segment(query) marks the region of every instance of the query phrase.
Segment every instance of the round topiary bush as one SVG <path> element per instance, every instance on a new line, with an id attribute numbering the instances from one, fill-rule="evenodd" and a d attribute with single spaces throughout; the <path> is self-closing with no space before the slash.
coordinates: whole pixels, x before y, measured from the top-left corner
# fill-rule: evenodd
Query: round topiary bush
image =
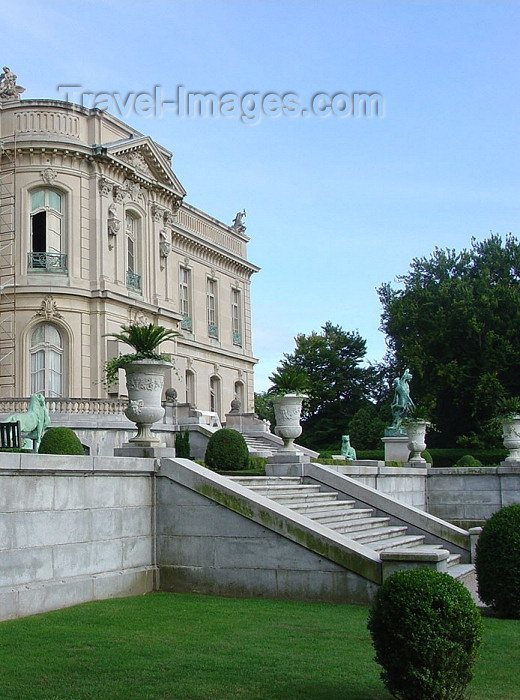
<path id="1" fill-rule="evenodd" d="M 375 659 L 383 668 L 381 678 L 392 695 L 403 700 L 461 700 L 464 696 L 465 689 L 472 677 L 472 671 L 482 636 L 482 622 L 480 614 L 467 589 L 448 574 L 440 573 L 430 569 L 414 569 L 395 573 L 386 580 L 378 591 L 374 605 L 369 613 L 368 626 L 376 653 Z"/>
<path id="2" fill-rule="evenodd" d="M 51 427 L 46 430 L 42 437 L 38 452 L 42 454 L 82 455 L 84 455 L 83 445 L 73 430 L 69 428 L 61 427 Z"/>
<path id="3" fill-rule="evenodd" d="M 479 460 L 468 454 L 461 457 L 453 466 L 456 467 L 479 467 L 483 466 Z"/>
<path id="4" fill-rule="evenodd" d="M 475 565 L 478 585 L 478 592 L 482 601 L 492 607 L 499 616 L 514 619 L 520 619 L 520 504 L 514 504 L 505 507 L 493 514 L 485 524 L 477 544 Z"/>
<path id="5" fill-rule="evenodd" d="M 246 442 L 242 434 L 235 430 L 227 429 L 223 428 L 215 432 L 210 438 L 207 445 L 204 462 L 208 468 L 221 471 L 238 471 L 247 469 L 249 465 L 249 454 Z"/>
<path id="6" fill-rule="evenodd" d="M 426 460 L 427 463 L 431 466 L 433 466 L 433 459 L 430 452 L 427 450 L 426 450 L 421 453 L 422 458 Z"/>

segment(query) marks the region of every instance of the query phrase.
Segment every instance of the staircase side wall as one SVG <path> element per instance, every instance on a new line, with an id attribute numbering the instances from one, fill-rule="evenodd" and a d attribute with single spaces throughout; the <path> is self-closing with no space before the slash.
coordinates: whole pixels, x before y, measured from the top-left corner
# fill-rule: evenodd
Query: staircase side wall
<path id="1" fill-rule="evenodd" d="M 160 590 L 244 597 L 263 597 L 368 604 L 373 601 L 378 584 L 282 534 L 281 529 L 291 527 L 282 522 L 284 509 L 276 504 L 267 505 L 267 500 L 186 460 L 162 460 L 157 480 L 157 561 L 160 570 Z M 322 544 L 319 531 L 308 533 L 309 542 L 319 548 Z M 380 575 L 380 564 L 373 559 L 366 567 Z M 294 514 L 293 530 L 297 530 L 298 514 Z M 333 550 L 334 542 L 324 544 Z"/>

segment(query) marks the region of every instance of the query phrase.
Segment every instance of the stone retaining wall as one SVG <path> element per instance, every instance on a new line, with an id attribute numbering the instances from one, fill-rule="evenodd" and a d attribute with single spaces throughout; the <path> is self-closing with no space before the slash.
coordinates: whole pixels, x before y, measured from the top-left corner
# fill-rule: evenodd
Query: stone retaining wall
<path id="1" fill-rule="evenodd" d="M 154 522 L 152 460 L 80 457 L 0 453 L 0 620 L 15 618 L 97 599 L 143 593 L 153 590 L 155 568 L 153 538 Z"/>

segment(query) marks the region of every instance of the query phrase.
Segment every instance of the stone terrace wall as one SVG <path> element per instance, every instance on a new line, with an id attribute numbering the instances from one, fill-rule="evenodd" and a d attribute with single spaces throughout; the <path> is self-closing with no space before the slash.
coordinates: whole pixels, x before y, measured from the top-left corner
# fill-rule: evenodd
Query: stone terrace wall
<path id="1" fill-rule="evenodd" d="M 495 512 L 504 506 L 520 502 L 520 466 L 515 467 L 493 467 L 429 469 L 427 481 L 427 509 L 429 513 L 465 528 L 479 526 Z"/>
<path id="2" fill-rule="evenodd" d="M 100 458 L 0 453 L 0 620 L 20 617 L 97 599 L 144 593 L 153 590 L 155 574 L 153 535 L 154 522 L 152 460 L 142 459 Z"/>

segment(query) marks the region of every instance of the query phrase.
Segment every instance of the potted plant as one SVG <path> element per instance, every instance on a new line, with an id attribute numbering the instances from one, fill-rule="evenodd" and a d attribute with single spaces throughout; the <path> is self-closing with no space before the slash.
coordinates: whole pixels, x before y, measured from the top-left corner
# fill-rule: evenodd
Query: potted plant
<path id="1" fill-rule="evenodd" d="M 310 384 L 307 375 L 300 369 L 291 365 L 284 364 L 273 373 L 269 378 L 272 383 L 269 393 L 273 394 L 273 404 L 276 422 L 275 433 L 284 440 L 284 450 L 294 450 L 293 441 L 301 435 L 302 430 L 300 422 L 303 399 L 307 398 L 305 392 Z"/>
<path id="2" fill-rule="evenodd" d="M 500 400 L 498 404 L 498 414 L 502 427 L 502 435 L 504 447 L 510 452 L 504 461 L 509 462 L 520 462 L 520 397 L 512 396 L 514 397 L 506 397 Z"/>
<path id="3" fill-rule="evenodd" d="M 132 324 L 122 327 L 121 332 L 107 336 L 121 341 L 133 348 L 134 352 L 120 355 L 107 361 L 104 366 L 105 385 L 108 386 L 117 380 L 119 369 L 125 369 L 129 401 L 125 414 L 129 420 L 136 423 L 138 432 L 129 442 L 136 446 L 147 447 L 159 445 L 160 441 L 151 433 L 151 426 L 163 417 L 164 411 L 161 402 L 165 370 L 174 366 L 170 355 L 158 353 L 158 346 L 163 342 L 174 338 L 181 334 L 178 331 L 151 324 L 142 326 Z"/>

